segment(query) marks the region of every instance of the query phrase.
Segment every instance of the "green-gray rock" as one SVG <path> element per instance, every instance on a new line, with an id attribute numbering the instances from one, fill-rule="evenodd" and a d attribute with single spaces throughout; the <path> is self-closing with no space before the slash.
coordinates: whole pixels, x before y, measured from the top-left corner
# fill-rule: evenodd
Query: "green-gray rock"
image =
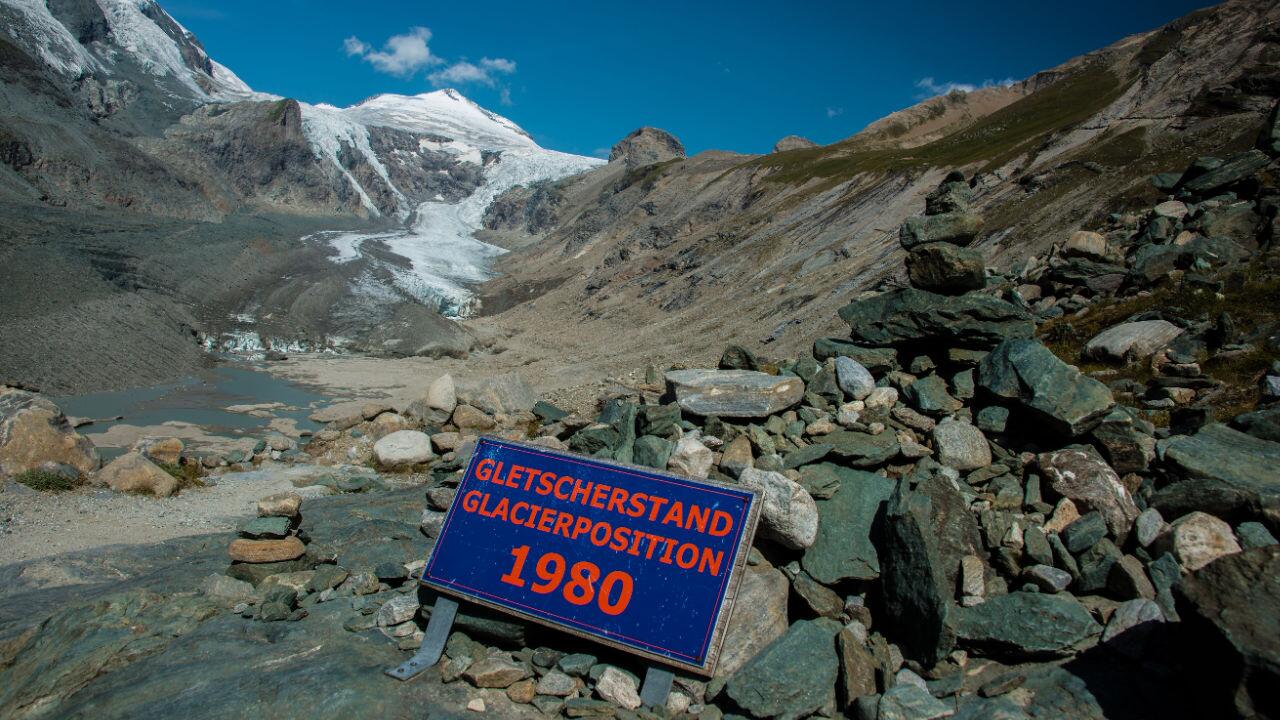
<path id="1" fill-rule="evenodd" d="M 1194 665 L 1189 669 L 1206 682 L 1201 693 L 1218 712 L 1216 716 L 1262 717 L 1273 716 L 1280 704 L 1280 546 L 1273 545 L 1246 551 L 1222 558 L 1185 577 L 1174 589 L 1183 622 L 1198 651 L 1186 656 Z"/>
<path id="2" fill-rule="evenodd" d="M 1181 189 L 1206 197 L 1211 196 L 1235 183 L 1247 178 L 1268 165 L 1271 159 L 1257 149 L 1251 149 L 1231 157 L 1216 167 L 1183 183 Z"/>
<path id="3" fill-rule="evenodd" d="M 941 214 L 908 218 L 900 227 L 899 238 L 902 247 L 909 250 L 919 245 L 942 242 L 964 246 L 970 244 L 981 230 L 983 221 L 979 215 L 967 212 L 954 212 Z"/>
<path id="4" fill-rule="evenodd" d="M 960 644 L 991 657 L 1015 661 L 1061 657 L 1073 654 L 1081 645 L 1100 634 L 1102 629 L 1080 602 L 1070 595 L 1016 592 L 991 598 L 976 606 L 957 609 L 953 614 L 953 628 Z"/>
<path id="5" fill-rule="evenodd" d="M 643 435 L 635 440 L 632 450 L 632 462 L 638 465 L 659 469 L 664 469 L 676 445 L 670 441 L 653 435 Z"/>
<path id="6" fill-rule="evenodd" d="M 1275 442 L 1280 442 L 1280 404 L 1274 404 L 1269 407 L 1263 408 L 1236 416 L 1229 424 L 1236 429 L 1260 439 Z"/>
<path id="7" fill-rule="evenodd" d="M 824 462 L 805 466 L 799 470 L 800 474 L 798 482 L 815 500 L 831 498 L 839 489 L 844 475 L 850 469 Z"/>
<path id="8" fill-rule="evenodd" d="M 823 443 L 832 447 L 828 455 L 839 459 L 842 463 L 856 467 L 871 467 L 883 464 L 897 455 L 900 449 L 895 434 L 886 430 L 877 435 L 851 430 L 841 430 L 823 436 Z"/>
<path id="9" fill-rule="evenodd" d="M 242 524 L 239 531 L 241 535 L 251 538 L 282 538 L 288 536 L 291 527 L 290 518 L 284 517 L 258 517 Z"/>
<path id="10" fill-rule="evenodd" d="M 826 443 L 817 443 L 793 450 L 785 455 L 783 465 L 784 469 L 795 469 L 823 459 L 831 450 L 832 446 Z"/>
<path id="11" fill-rule="evenodd" d="M 943 241 L 921 245 L 911 249 L 906 259 L 907 274 L 914 287 L 942 294 L 953 295 L 983 288 L 986 283 L 984 258 L 980 251 L 959 247 Z"/>
<path id="12" fill-rule="evenodd" d="M 1191 436 L 1176 436 L 1162 443 L 1162 454 L 1166 466 L 1178 480 L 1157 492 L 1150 503 L 1168 518 L 1175 518 L 1198 509 L 1231 521 L 1262 520 L 1280 511 L 1280 443 L 1266 441 L 1219 424 L 1210 424 Z"/>
<path id="13" fill-rule="evenodd" d="M 909 402 L 922 413 L 935 416 L 950 414 L 963 407 L 963 403 L 949 393 L 947 383 L 941 376 L 935 374 L 918 379 L 905 388 L 904 394 Z"/>
<path id="14" fill-rule="evenodd" d="M 873 373 L 883 373 L 899 369 L 896 351 L 890 348 L 860 346 L 841 339 L 825 338 L 815 341 L 812 352 L 815 359 L 821 361 L 836 357 L 843 356 L 853 359 Z"/>
<path id="15" fill-rule="evenodd" d="M 1115 404 L 1111 392 L 1103 383 L 1083 375 L 1074 367 L 1063 362 L 1036 340 L 1015 339 L 1000 343 L 978 366 L 978 384 L 984 391 L 1013 405 L 1033 419 L 1041 422 L 1056 434 L 1074 437 L 1087 432 L 1100 423 Z"/>
<path id="16" fill-rule="evenodd" d="M 927 495 L 909 490 L 905 481 L 900 481 L 886 508 L 884 555 L 882 559 L 882 589 L 885 613 L 891 626 L 898 630 L 900 645 L 905 655 L 928 666 L 940 661 L 952 649 L 955 637 L 947 619 L 954 608 L 951 599 L 954 586 L 948 582 L 933 525 L 933 503 Z"/>
<path id="17" fill-rule="evenodd" d="M 1035 323 L 1026 311 L 1006 301 L 976 293 L 953 297 L 907 287 L 851 303 L 840 310 L 839 315 L 851 328 L 851 339 L 858 343 L 874 346 L 914 346 L 921 347 L 958 346 L 979 349 L 988 349 L 1007 339 L 1033 337 Z"/>
<path id="18" fill-rule="evenodd" d="M 679 406 L 672 404 L 667 405 L 648 405 L 640 407 L 637 416 L 637 432 L 641 435 L 654 435 L 669 438 L 679 426 L 681 419 L 681 412 Z"/>
<path id="19" fill-rule="evenodd" d="M 832 698 L 838 674 L 838 662 L 834 639 L 841 626 L 837 623 L 824 619 L 799 621 L 790 626 L 785 634 L 769 645 L 730 678 L 724 690 L 736 704 L 756 717 L 803 717 L 821 708 Z"/>
<path id="20" fill-rule="evenodd" d="M 813 545 L 805 550 L 802 562 L 803 569 L 818 582 L 829 585 L 849 579 L 872 580 L 880 576 L 881 567 L 872 531 L 895 487 L 895 481 L 867 472 L 838 467 L 840 478 L 839 490 L 827 500 L 816 500 L 819 516 L 817 537 Z"/>

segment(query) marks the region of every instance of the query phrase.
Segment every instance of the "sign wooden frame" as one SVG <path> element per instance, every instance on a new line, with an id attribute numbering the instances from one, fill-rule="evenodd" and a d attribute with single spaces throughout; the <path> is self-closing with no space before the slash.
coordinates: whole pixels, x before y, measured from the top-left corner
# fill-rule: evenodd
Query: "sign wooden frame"
<path id="1" fill-rule="evenodd" d="M 463 483 L 475 476 L 476 464 L 482 456 L 478 449 L 485 443 L 501 448 L 505 446 L 528 452 L 547 455 L 561 460 L 605 466 L 633 474 L 637 472 L 685 485 L 693 484 L 726 489 L 751 496 L 750 506 L 745 515 L 741 533 L 719 605 L 712 624 L 703 665 L 678 660 L 666 655 L 649 651 L 511 607 L 431 579 L 427 576 L 438 542 L 427 556 L 427 564 L 420 577 L 420 583 L 436 591 L 505 613 L 639 656 L 660 664 L 672 666 L 706 677 L 713 676 L 720 657 L 727 627 L 735 608 L 742 576 L 758 524 L 762 499 L 754 489 L 707 479 L 696 480 L 642 466 L 594 458 L 551 449 L 543 446 L 482 435 L 463 475 Z M 441 526 L 447 528 L 450 520 L 459 507 L 464 494 L 464 488 L 461 484 Z"/>

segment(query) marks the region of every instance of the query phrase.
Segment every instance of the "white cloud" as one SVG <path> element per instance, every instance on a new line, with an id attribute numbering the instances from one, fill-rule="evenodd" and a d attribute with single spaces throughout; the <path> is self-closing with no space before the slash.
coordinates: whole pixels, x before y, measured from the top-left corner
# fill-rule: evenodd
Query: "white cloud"
<path id="1" fill-rule="evenodd" d="M 427 79 L 437 87 L 471 84 L 479 84 L 491 87 L 496 86 L 498 76 L 512 74 L 516 69 L 516 62 L 503 58 L 491 58 L 485 57 L 477 65 L 465 60 L 456 62 L 445 68 L 430 74 Z M 506 99 L 509 101 L 509 92 Z"/>
<path id="2" fill-rule="evenodd" d="M 833 118 L 843 114 L 844 110 L 843 108 L 837 108 L 830 107 L 826 108 L 826 118 Z"/>
<path id="3" fill-rule="evenodd" d="M 385 42 L 381 51 L 374 51 L 371 46 L 354 36 L 347 38 L 344 42 L 344 48 L 349 56 L 358 56 L 381 72 L 402 77 L 410 77 L 425 68 L 440 64 L 443 60 L 432 54 L 428 44 L 432 36 L 431 31 L 424 27 L 413 27 L 406 33 L 392 36 Z"/>
<path id="4" fill-rule="evenodd" d="M 1016 82 L 1012 77 L 1001 80 L 987 79 L 978 84 L 954 82 L 937 82 L 933 76 L 922 78 L 915 83 L 915 87 L 923 91 L 917 95 L 917 99 L 926 99 L 932 97 L 951 94 L 952 92 L 969 93 L 976 90 L 998 86 L 1005 87 L 1012 86 Z"/>

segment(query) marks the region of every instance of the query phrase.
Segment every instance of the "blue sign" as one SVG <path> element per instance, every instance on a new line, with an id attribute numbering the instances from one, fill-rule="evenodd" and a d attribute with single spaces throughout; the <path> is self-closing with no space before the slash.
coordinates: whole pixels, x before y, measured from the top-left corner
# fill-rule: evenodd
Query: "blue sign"
<path id="1" fill-rule="evenodd" d="M 485 437 L 480 439 L 422 574 L 423 584 L 654 659 L 708 675 L 714 667 L 740 573 L 753 536 L 758 510 L 753 490 L 688 478 Z"/>

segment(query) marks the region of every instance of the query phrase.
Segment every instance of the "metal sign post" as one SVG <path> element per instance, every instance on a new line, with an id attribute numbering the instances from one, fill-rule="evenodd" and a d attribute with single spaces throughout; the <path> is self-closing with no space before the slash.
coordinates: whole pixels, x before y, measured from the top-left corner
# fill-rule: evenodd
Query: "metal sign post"
<path id="1" fill-rule="evenodd" d="M 450 598 L 439 596 L 436 601 L 421 645 L 415 655 L 407 661 L 395 667 L 384 670 L 387 675 L 400 680 L 409 680 L 433 666 L 438 662 L 443 652 L 453 624 L 459 604 Z"/>

